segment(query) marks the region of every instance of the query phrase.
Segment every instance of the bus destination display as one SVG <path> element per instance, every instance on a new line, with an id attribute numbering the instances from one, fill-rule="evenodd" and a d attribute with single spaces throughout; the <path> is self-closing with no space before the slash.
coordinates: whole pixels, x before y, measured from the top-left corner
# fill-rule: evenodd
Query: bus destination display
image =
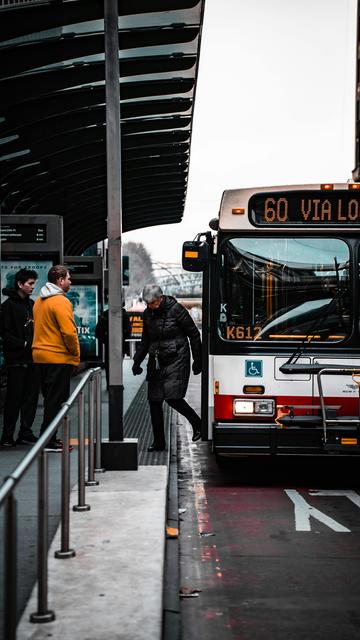
<path id="1" fill-rule="evenodd" d="M 14 243 L 26 243 L 33 244 L 46 243 L 46 224 L 33 224 L 15 223 L 13 224 L 2 224 L 0 228 L 1 236 L 1 242 Z"/>
<path id="2" fill-rule="evenodd" d="M 349 226 L 360 225 L 360 191 L 351 190 L 347 191 L 302 191 L 259 193 L 251 197 L 249 203 L 249 211 L 250 221 L 256 226 L 274 226 L 295 225 Z"/>

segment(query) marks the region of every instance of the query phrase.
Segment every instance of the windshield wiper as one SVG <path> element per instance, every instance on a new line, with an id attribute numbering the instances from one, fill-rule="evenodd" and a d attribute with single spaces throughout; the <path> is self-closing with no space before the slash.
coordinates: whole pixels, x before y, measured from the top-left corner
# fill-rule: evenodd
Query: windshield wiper
<path id="1" fill-rule="evenodd" d="M 337 305 L 342 299 L 347 289 L 341 287 L 339 271 L 339 265 L 335 256 L 334 258 L 334 268 L 336 276 L 336 291 L 334 296 L 326 306 L 322 314 L 316 318 L 305 336 L 299 345 L 298 345 L 290 356 L 288 360 L 283 366 L 291 365 L 296 363 L 305 350 L 305 346 L 309 345 L 314 337 L 314 334 L 320 330 L 325 320 L 328 316 L 333 307 Z M 344 322 L 341 311 L 343 307 L 340 307 L 338 315 L 342 326 L 344 329 Z"/>

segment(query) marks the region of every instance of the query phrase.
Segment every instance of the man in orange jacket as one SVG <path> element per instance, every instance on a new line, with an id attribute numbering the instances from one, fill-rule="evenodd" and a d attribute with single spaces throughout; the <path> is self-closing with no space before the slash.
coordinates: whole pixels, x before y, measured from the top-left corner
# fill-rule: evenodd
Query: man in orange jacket
<path id="1" fill-rule="evenodd" d="M 70 381 L 72 370 L 80 363 L 80 347 L 71 302 L 67 299 L 65 294 L 70 290 L 71 282 L 69 271 L 62 264 L 51 267 L 48 273 L 48 282 L 40 289 L 40 295 L 35 302 L 33 310 L 34 320 L 34 336 L 32 346 L 33 361 L 39 365 L 42 390 L 44 397 L 44 414 L 40 434 L 44 432 L 60 410 L 62 405 L 68 398 L 70 394 Z M 47 446 L 48 451 L 62 451 L 62 443 L 54 434 Z"/>

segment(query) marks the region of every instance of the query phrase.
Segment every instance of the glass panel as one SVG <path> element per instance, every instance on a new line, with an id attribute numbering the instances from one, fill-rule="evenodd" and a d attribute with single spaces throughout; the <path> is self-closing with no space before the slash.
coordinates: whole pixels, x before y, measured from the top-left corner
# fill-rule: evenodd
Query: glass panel
<path id="1" fill-rule="evenodd" d="M 299 238 L 232 238 L 224 243 L 221 248 L 220 293 L 221 304 L 218 317 L 219 335 L 226 340 L 250 340 L 278 342 L 297 341 L 333 342 L 345 339 L 349 334 L 351 326 L 349 284 L 349 248 L 343 240 L 326 238 L 317 239 Z"/>

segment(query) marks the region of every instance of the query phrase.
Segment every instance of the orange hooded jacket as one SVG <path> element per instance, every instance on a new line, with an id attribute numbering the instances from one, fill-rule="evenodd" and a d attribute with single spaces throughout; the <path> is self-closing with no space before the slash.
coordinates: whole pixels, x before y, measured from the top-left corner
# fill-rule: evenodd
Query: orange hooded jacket
<path id="1" fill-rule="evenodd" d="M 49 282 L 41 288 L 40 295 L 36 300 L 33 308 L 34 324 L 34 335 L 32 345 L 33 362 L 44 364 L 69 364 L 77 367 L 80 361 L 80 349 L 77 330 L 74 320 L 72 305 L 60 287 Z"/>

